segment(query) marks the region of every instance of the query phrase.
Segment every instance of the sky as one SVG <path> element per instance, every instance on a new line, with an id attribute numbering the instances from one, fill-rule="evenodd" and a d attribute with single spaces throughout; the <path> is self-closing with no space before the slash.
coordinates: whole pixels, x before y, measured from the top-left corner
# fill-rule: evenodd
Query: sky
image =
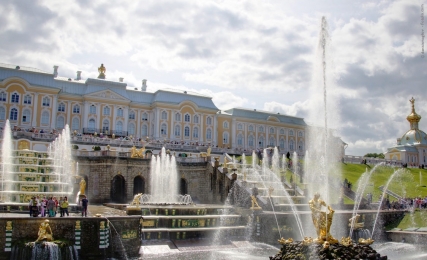
<path id="1" fill-rule="evenodd" d="M 317 109 L 310 100 L 313 95 L 312 89 L 318 85 L 315 75 L 319 73 L 318 60 L 318 44 L 322 17 L 326 17 L 330 42 L 328 68 L 336 108 L 328 113 L 336 113 L 339 122 L 332 127 L 347 145 L 346 155 L 363 155 L 367 153 L 379 153 L 396 144 L 396 139 L 410 129 L 405 117 L 410 114 L 410 98 L 415 97 L 416 112 L 421 115 L 420 129 L 427 131 L 427 58 L 422 55 L 424 46 L 422 31 L 426 32 L 425 9 L 427 12 L 427 0 L 384 1 L 298 0 L 233 1 L 217 0 L 194 1 L 178 0 L 110 0 L 45 1 L 3 0 L 0 6 L 0 63 L 32 67 L 52 72 L 54 64 L 59 66 L 59 76 L 75 78 L 78 70 L 82 70 L 82 78 L 97 77 L 99 64 L 104 63 L 108 80 L 118 80 L 121 76 L 130 88 L 140 88 L 142 79 L 147 79 L 147 91 L 153 92 L 159 89 L 177 89 L 193 91 L 210 96 L 220 110 L 238 107 L 268 111 L 305 118 L 308 124 L 317 124 L 310 121 L 310 112 Z"/>

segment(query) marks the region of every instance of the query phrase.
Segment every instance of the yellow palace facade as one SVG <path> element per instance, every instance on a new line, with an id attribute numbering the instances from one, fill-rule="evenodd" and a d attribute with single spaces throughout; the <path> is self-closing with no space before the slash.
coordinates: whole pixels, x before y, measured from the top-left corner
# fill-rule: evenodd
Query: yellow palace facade
<path id="1" fill-rule="evenodd" d="M 82 78 L 82 72 L 78 70 L 74 77 L 63 77 L 59 75 L 59 67 L 54 65 L 52 73 L 33 68 L 6 64 L 0 64 L 0 125 L 4 126 L 8 118 L 13 127 L 25 131 L 42 131 L 46 133 L 63 129 L 67 123 L 73 132 L 85 135 L 102 134 L 110 136 L 114 134 L 117 137 L 131 137 L 135 138 L 193 144 L 209 144 L 217 147 L 249 151 L 255 149 L 278 146 L 281 152 L 295 151 L 300 154 L 304 154 L 306 143 L 306 124 L 302 118 L 251 109 L 237 108 L 220 111 L 213 102 L 211 97 L 185 91 L 171 90 L 159 90 L 153 93 L 147 91 L 147 81 L 143 79 L 140 87 L 130 87 L 120 77 L 117 81 L 106 78 L 106 68 L 101 64 L 98 78 Z"/>

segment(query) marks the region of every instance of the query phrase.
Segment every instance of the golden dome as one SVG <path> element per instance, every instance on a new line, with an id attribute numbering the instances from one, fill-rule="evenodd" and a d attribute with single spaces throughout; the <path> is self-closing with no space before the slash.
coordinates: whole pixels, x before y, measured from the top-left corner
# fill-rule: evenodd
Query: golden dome
<path id="1" fill-rule="evenodd" d="M 416 113 L 415 111 L 414 104 L 415 100 L 413 97 L 410 101 L 412 106 L 412 110 L 410 115 L 407 116 L 407 120 L 411 123 L 417 123 L 421 120 L 421 116 Z M 413 129 L 412 127 L 411 129 Z"/>

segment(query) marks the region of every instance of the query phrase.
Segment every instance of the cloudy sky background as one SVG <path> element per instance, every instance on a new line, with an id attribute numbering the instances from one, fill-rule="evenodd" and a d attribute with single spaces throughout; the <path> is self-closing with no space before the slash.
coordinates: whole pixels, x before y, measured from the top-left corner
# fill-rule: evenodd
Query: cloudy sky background
<path id="1" fill-rule="evenodd" d="M 96 77 L 99 65 L 103 62 L 107 69 L 107 80 L 117 80 L 121 76 L 130 87 L 140 87 L 142 79 L 148 79 L 148 91 L 153 92 L 164 87 L 194 91 L 211 96 L 220 109 L 239 107 L 276 112 L 306 118 L 309 124 L 309 112 L 315 109 L 309 99 L 312 87 L 321 17 L 327 17 L 331 39 L 331 71 L 335 84 L 333 91 L 339 108 L 333 113 L 338 113 L 341 123 L 335 126 L 339 134 L 348 145 L 346 154 L 361 155 L 370 152 L 383 152 L 410 128 L 406 118 L 410 111 L 409 99 L 413 96 L 416 100 L 416 110 L 422 117 L 420 128 L 427 132 L 427 57 L 421 58 L 422 44 L 421 30 L 427 28 L 426 21 L 421 25 L 421 3 L 427 11 L 427 0 L 383 1 L 295 0 L 237 1 L 131 0 L 109 1 L 40 1 L 6 0 L 0 6 L 0 62 L 38 68 L 52 73 L 54 65 L 59 65 L 59 76 L 75 78 L 77 70 L 81 70 L 83 78 Z"/>

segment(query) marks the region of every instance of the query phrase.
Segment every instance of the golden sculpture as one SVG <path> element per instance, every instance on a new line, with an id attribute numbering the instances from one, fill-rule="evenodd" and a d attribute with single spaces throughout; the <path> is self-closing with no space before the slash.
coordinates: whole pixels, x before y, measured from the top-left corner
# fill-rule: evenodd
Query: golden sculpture
<path id="1" fill-rule="evenodd" d="M 81 230 L 81 227 L 79 219 L 78 221 L 77 219 L 75 229 L 77 230 Z"/>
<path id="2" fill-rule="evenodd" d="M 144 147 L 140 148 L 140 150 L 138 151 L 138 155 L 141 159 L 142 158 L 144 157 L 145 147 Z"/>
<path id="3" fill-rule="evenodd" d="M 34 242 L 39 242 L 44 240 L 49 241 L 53 241 L 53 236 L 52 231 L 49 224 L 49 220 L 47 218 L 45 221 L 41 223 L 39 229 L 38 233 L 38 237 L 36 241 Z"/>
<path id="4" fill-rule="evenodd" d="M 292 238 L 286 239 L 284 239 L 283 237 L 279 240 L 277 241 L 281 244 L 288 244 L 293 243 L 293 239 Z"/>
<path id="5" fill-rule="evenodd" d="M 373 243 L 375 241 L 370 238 L 367 239 L 359 238 L 358 244 L 369 245 Z"/>
<path id="6" fill-rule="evenodd" d="M 98 78 L 103 79 L 105 79 L 106 75 L 105 76 L 106 69 L 102 63 L 101 65 L 98 69 L 99 74 Z"/>
<path id="7" fill-rule="evenodd" d="M 206 155 L 209 156 L 211 155 L 211 148 L 210 145 L 207 149 L 207 151 Z"/>
<path id="8" fill-rule="evenodd" d="M 131 149 L 131 158 L 143 158 L 144 156 L 145 148 L 143 147 L 138 150 L 134 145 Z"/>
<path id="9" fill-rule="evenodd" d="M 7 231 L 11 231 L 12 229 L 12 221 L 7 221 L 6 224 L 7 222 L 6 226 L 6 229 Z"/>
<path id="10" fill-rule="evenodd" d="M 302 240 L 303 245 L 309 245 L 313 243 L 313 238 L 311 237 L 304 237 L 303 242 Z"/>
<path id="11" fill-rule="evenodd" d="M 341 240 L 341 244 L 347 247 L 353 245 L 353 241 L 352 241 L 351 237 L 346 237 L 348 238 L 342 237 Z"/>
<path id="12" fill-rule="evenodd" d="M 359 213 L 358 215 L 357 213 L 355 216 L 349 219 L 349 223 L 348 226 L 351 227 L 353 226 L 353 229 L 360 229 L 364 227 L 364 222 L 358 222 L 360 217 Z"/>
<path id="13" fill-rule="evenodd" d="M 83 178 L 81 178 L 81 180 L 79 184 L 80 188 L 80 195 L 85 195 L 86 183 L 85 179 Z"/>
<path id="14" fill-rule="evenodd" d="M 333 244 L 338 243 L 338 242 L 330 233 L 330 229 L 332 222 L 334 211 L 331 206 L 327 206 L 325 202 L 320 199 L 320 194 L 316 193 L 313 199 L 309 201 L 309 206 L 312 212 L 312 217 L 313 223 L 316 229 L 317 237 L 313 242 L 319 243 L 323 243 L 325 240 Z M 321 210 L 323 205 L 329 209 L 329 214 Z"/>
<path id="15" fill-rule="evenodd" d="M 251 195 L 252 207 L 249 209 L 256 210 L 260 210 L 262 209 L 257 202 L 256 197 L 253 195 Z"/>
<path id="16" fill-rule="evenodd" d="M 326 240 L 323 244 L 323 248 L 326 249 L 328 249 L 330 247 L 330 243 L 327 241 Z"/>
<path id="17" fill-rule="evenodd" d="M 140 198 L 141 198 L 143 194 L 141 193 L 139 193 L 135 195 L 133 200 L 130 204 L 130 206 L 139 206 L 140 204 Z"/>

